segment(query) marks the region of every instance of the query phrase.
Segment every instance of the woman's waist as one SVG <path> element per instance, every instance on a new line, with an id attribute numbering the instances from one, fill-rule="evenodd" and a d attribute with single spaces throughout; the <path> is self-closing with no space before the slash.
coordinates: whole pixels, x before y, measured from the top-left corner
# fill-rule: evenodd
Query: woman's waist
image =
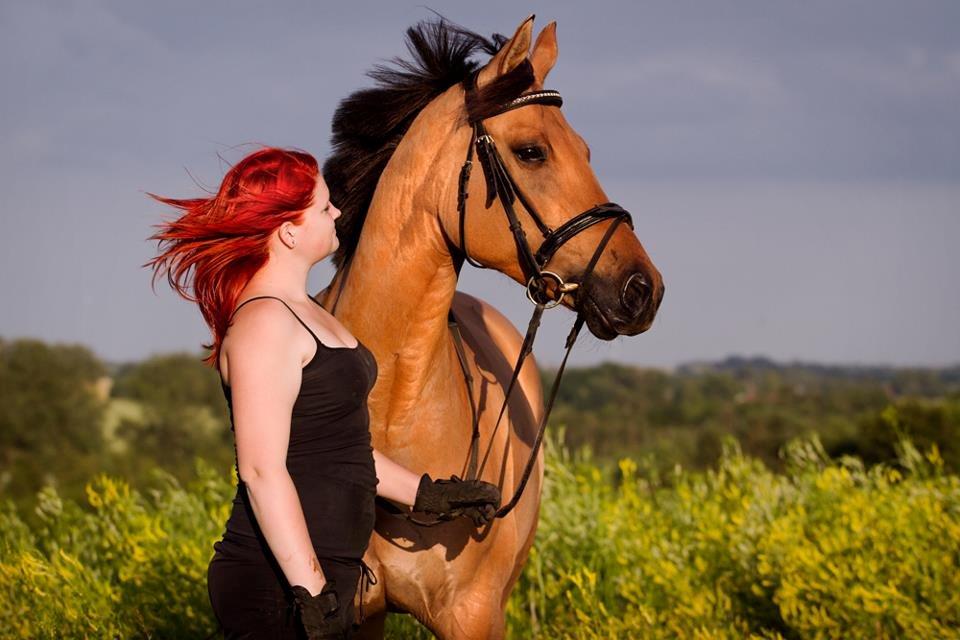
<path id="1" fill-rule="evenodd" d="M 350 460 L 365 460 L 372 457 L 372 447 L 369 433 L 350 434 L 346 433 L 334 434 L 323 433 L 319 434 L 309 433 L 304 430 L 292 430 L 287 450 L 287 460 L 294 459 L 311 458 L 328 463 L 332 463 L 339 459 Z"/>
<path id="2" fill-rule="evenodd" d="M 332 461 L 339 459 L 363 460 L 372 456 L 372 442 L 370 433 L 367 428 L 346 427 L 334 430 L 327 425 L 316 425 L 292 424 L 287 451 L 287 459 L 296 458 L 315 457 L 319 460 Z"/>
<path id="3" fill-rule="evenodd" d="M 379 482 L 371 455 L 369 464 L 364 460 L 337 460 L 330 462 L 319 460 L 315 458 L 306 459 L 288 458 L 286 467 L 301 501 L 308 498 L 315 492 L 327 492 L 331 490 L 331 485 L 341 485 L 353 492 L 360 490 L 376 495 Z M 250 508 L 246 482 L 239 478 L 234 497 L 232 501 L 234 514 L 238 513 L 237 507 Z M 239 515 L 246 515 L 245 510 L 239 509 Z"/>
<path id="4" fill-rule="evenodd" d="M 288 457 L 286 467 L 301 500 L 312 493 L 331 491 L 331 485 L 344 485 L 354 490 L 358 488 L 367 490 L 375 494 L 379 480 L 376 474 L 375 465 L 371 454 L 368 462 L 365 458 L 355 459 L 339 459 L 327 461 L 314 457 L 294 458 Z M 246 503 L 247 484 L 239 479 L 233 504 Z"/>
<path id="5" fill-rule="evenodd" d="M 269 567 L 280 579 L 283 574 L 278 562 L 262 534 L 249 534 L 244 529 L 228 526 L 221 538 L 214 543 L 213 547 L 215 556 L 225 560 Z M 314 551 L 324 570 L 328 563 L 345 567 L 360 567 L 365 549 L 355 549 L 343 548 L 338 544 L 330 545 L 313 543 Z"/>
<path id="6" fill-rule="evenodd" d="M 355 557 L 361 556 L 373 527 L 376 492 L 375 479 L 373 485 L 350 478 L 346 479 L 315 476 L 307 481 L 294 479 L 300 504 L 316 552 L 334 556 Z M 231 512 L 225 528 L 224 540 L 249 549 L 267 550 L 263 534 L 253 510 L 246 484 L 241 482 L 238 486 Z"/>
<path id="7" fill-rule="evenodd" d="M 337 451 L 335 456 L 325 456 L 317 452 L 301 455 L 287 455 L 286 467 L 298 490 L 331 482 L 353 484 L 375 489 L 377 482 L 375 462 L 370 447 L 347 450 Z"/>
<path id="8" fill-rule="evenodd" d="M 291 419 L 294 424 L 299 423 L 328 425 L 334 429 L 352 426 L 366 430 L 369 424 L 369 409 L 366 401 L 349 401 L 345 400 L 333 402 L 326 400 L 318 400 L 307 397 L 300 397 L 292 409 Z"/>

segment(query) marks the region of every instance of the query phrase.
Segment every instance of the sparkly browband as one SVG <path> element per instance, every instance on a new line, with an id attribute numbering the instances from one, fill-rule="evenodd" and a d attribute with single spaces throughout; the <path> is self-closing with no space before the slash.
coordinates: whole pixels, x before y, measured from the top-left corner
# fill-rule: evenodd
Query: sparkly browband
<path id="1" fill-rule="evenodd" d="M 518 97 L 504 105 L 501 113 L 530 104 L 540 104 L 548 106 L 552 106 L 561 107 L 563 103 L 562 97 L 558 91 L 552 90 L 542 90 L 522 94 Z"/>

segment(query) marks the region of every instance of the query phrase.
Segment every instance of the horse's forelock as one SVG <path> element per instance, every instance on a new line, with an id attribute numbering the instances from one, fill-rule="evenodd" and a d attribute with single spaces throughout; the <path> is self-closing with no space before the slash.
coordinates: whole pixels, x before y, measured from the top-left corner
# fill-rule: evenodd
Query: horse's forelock
<path id="1" fill-rule="evenodd" d="M 503 111 L 503 105 L 516 98 L 533 84 L 535 80 L 534 69 L 528 57 L 511 70 L 498 76 L 485 86 L 477 90 L 466 92 L 466 105 L 468 120 L 472 122 L 493 116 Z"/>

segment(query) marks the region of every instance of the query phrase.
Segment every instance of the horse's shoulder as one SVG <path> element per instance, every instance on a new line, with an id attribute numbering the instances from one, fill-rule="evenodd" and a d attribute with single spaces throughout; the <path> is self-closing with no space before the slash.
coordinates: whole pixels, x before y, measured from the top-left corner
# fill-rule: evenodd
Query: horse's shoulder
<path id="1" fill-rule="evenodd" d="M 480 298 L 461 291 L 456 291 L 452 303 L 453 311 L 464 339 L 476 354 L 478 361 L 492 361 L 500 354 L 511 370 L 519 355 L 523 340 L 523 336 L 508 318 L 493 306 Z M 542 397 L 541 383 L 534 355 L 530 353 L 525 360 L 519 382 L 528 397 Z M 504 384 L 510 382 L 508 376 Z M 495 349 L 499 354 L 491 353 Z"/>
<path id="2" fill-rule="evenodd" d="M 519 352 L 523 337 L 512 323 L 496 308 L 482 299 L 461 291 L 456 291 L 452 303 L 453 312 L 462 331 L 474 334 L 482 333 L 488 335 L 504 354 L 515 357 Z"/>

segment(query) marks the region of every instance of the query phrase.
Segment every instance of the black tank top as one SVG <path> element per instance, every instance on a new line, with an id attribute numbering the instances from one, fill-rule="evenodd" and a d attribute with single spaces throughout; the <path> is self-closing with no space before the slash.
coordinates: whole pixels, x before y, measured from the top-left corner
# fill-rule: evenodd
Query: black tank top
<path id="1" fill-rule="evenodd" d="M 244 301 L 234 312 L 253 300 L 270 297 L 284 304 L 317 342 L 316 355 L 302 368 L 302 383 L 292 411 L 286 466 L 296 487 L 315 549 L 319 557 L 361 558 L 372 528 L 373 502 L 378 484 L 371 444 L 367 398 L 377 376 L 377 366 L 374 356 L 359 340 L 356 348 L 326 346 L 283 300 L 270 296 L 258 296 Z M 224 539 L 250 543 L 257 538 L 263 548 L 263 539 L 249 503 L 244 482 L 240 479 L 231 515 L 227 523 Z M 220 379 L 230 412 L 231 430 L 234 430 L 231 389 Z"/>

